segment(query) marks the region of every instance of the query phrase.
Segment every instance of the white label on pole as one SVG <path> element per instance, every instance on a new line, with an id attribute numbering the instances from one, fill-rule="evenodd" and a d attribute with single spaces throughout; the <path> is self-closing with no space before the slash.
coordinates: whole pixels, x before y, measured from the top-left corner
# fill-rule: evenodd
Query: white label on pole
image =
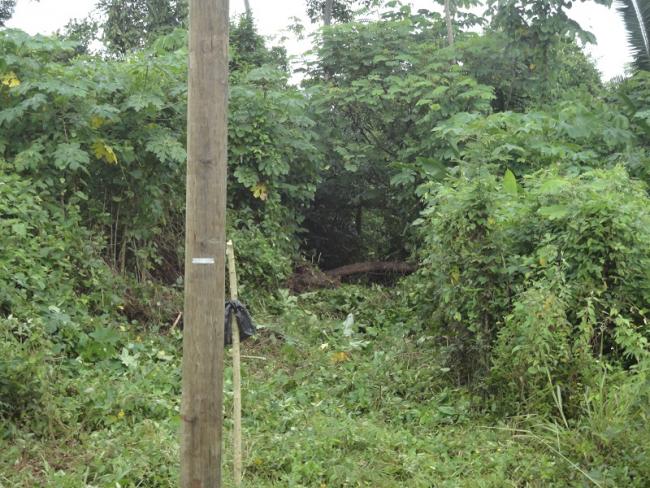
<path id="1" fill-rule="evenodd" d="M 199 264 L 210 265 L 215 264 L 215 262 L 214 258 L 193 258 L 192 260 L 192 264 Z"/>

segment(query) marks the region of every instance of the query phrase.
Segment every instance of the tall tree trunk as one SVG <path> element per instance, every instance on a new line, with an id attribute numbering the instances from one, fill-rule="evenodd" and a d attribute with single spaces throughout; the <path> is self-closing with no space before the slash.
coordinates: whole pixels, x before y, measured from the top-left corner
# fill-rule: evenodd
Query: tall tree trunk
<path id="1" fill-rule="evenodd" d="M 324 19 L 324 25 L 328 26 L 331 25 L 333 9 L 333 4 L 334 0 L 325 0 Z"/>
<path id="2" fill-rule="evenodd" d="M 448 45 L 452 46 L 454 42 L 454 38 L 452 18 L 453 17 L 451 9 L 451 0 L 445 0 L 444 8 L 445 10 L 445 16 L 447 29 L 447 33 Z"/>
<path id="3" fill-rule="evenodd" d="M 246 14 L 248 17 L 252 17 L 252 9 L 251 9 L 249 0 L 244 0 L 245 6 Z"/>

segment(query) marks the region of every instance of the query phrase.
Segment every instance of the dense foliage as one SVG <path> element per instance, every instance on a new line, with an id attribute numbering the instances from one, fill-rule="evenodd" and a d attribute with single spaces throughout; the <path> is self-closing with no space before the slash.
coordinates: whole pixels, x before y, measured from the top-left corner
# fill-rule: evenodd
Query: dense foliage
<path id="1" fill-rule="evenodd" d="M 16 0 L 0 0 L 0 26 L 4 26 L 4 24 L 13 14 L 15 8 Z"/>
<path id="2" fill-rule="evenodd" d="M 128 62 L 75 57 L 72 43 L 30 37 L 16 31 L 2 32 L 3 69 L 11 75 L 4 84 L 5 102 L 0 118 L 3 129 L 0 142 L 5 149 L 4 156 L 15 171 L 33 177 L 63 201 L 81 205 L 85 225 L 106 237 L 105 256 L 119 270 L 133 269 L 142 279 L 151 276 L 175 280 L 182 262 L 179 245 L 183 221 L 184 194 L 186 63 L 183 33 L 178 32 L 160 40 L 150 51 L 133 55 Z M 240 51 L 234 46 L 230 120 L 233 125 L 229 148 L 232 167 L 229 203 L 238 210 L 231 217 L 232 231 L 255 227 L 277 243 L 269 248 L 263 241 L 250 249 L 263 257 L 273 268 L 255 267 L 270 284 L 290 271 L 270 264 L 287 262 L 296 248 L 276 231 L 281 223 L 289 236 L 300 224 L 298 212 L 315 191 L 317 157 L 311 120 L 304 114 L 305 100 L 296 90 L 287 86 L 283 67 L 263 62 L 276 62 L 281 53 L 268 51 L 266 56 L 248 19 L 233 27 L 233 37 L 243 43 Z M 253 56 L 248 41 L 258 42 Z"/>
<path id="3" fill-rule="evenodd" d="M 604 84 L 580 45 L 594 38 L 566 15 L 571 1 L 493 0 L 483 15 L 461 11 L 477 4 L 472 0 L 445 1 L 446 16 L 400 2 L 334 1 L 333 23 L 319 30 L 300 74 L 294 71 L 283 46 L 270 46 L 256 30 L 253 12 L 231 21 L 227 232 L 237 248 L 240 292 L 260 326 L 260 336 L 245 343 L 244 379 L 245 477 L 249 486 L 424 486 L 646 486 L 650 475 L 650 109 L 650 75 L 639 61 L 629 76 Z M 74 21 L 57 37 L 30 36 L 18 30 L 0 29 L 0 486 L 176 486 L 181 362 L 187 60 L 184 1 L 99 0 L 100 17 Z M 405 278 L 367 274 L 354 285 L 323 279 L 330 289 L 291 292 L 295 268 L 320 277 L 318 269 L 383 259 L 418 271 Z M 305 7 L 314 22 L 321 20 L 325 1 L 307 1 Z M 225 401 L 231 409 L 231 370 L 227 369 Z M 0 2 L 0 18 L 12 9 L 13 2 Z M 377 8 L 356 19 L 356 8 Z"/>
<path id="4" fill-rule="evenodd" d="M 592 170 L 576 175 L 562 175 L 557 167 L 532 174 L 518 185 L 512 172 L 508 171 L 502 181 L 491 176 L 460 177 L 433 191 L 423 226 L 429 241 L 424 251 L 425 257 L 419 301 L 425 305 L 427 320 L 436 325 L 448 346 L 449 363 L 461 381 L 470 381 L 485 377 L 498 393 L 499 401 L 522 409 L 541 405 L 545 396 L 550 407 L 556 387 L 562 389 L 566 408 L 575 407 L 571 402 L 580 402 L 585 385 L 594 388 L 595 372 L 605 364 L 615 367 L 626 367 L 645 358 L 648 353 L 647 313 L 650 308 L 650 234 L 650 208 L 645 187 L 630 180 L 623 169 Z"/>
<path id="5" fill-rule="evenodd" d="M 107 48 L 115 54 L 125 54 L 148 45 L 157 38 L 185 24 L 188 14 L 188 5 L 186 0 L 98 0 L 97 9 L 107 18 L 102 27 L 103 32 L 102 36 Z"/>
<path id="6" fill-rule="evenodd" d="M 11 315 L 26 319 L 32 314 L 47 313 L 51 305 L 74 311 L 80 300 L 91 310 L 100 313 L 104 310 L 112 310 L 120 300 L 108 293 L 111 277 L 111 272 L 99 255 L 100 242 L 82 226 L 78 207 L 74 205 L 61 205 L 56 203 L 47 187 L 15 174 L 6 174 L 7 166 L 3 165 L 0 169 L 0 206 L 2 238 L 3 245 L 0 249 L 0 315 L 5 316 Z M 93 293 L 96 288 L 105 293 Z"/>
<path id="7" fill-rule="evenodd" d="M 349 22 L 354 18 L 353 12 L 355 8 L 368 7 L 379 2 L 375 0 L 331 0 L 332 7 L 332 19 L 341 22 Z M 307 13 L 310 19 L 313 23 L 318 22 L 324 17 L 327 0 L 306 0 Z"/>
<path id="8" fill-rule="evenodd" d="M 445 48 L 445 27 L 439 16 L 433 13 L 414 14 L 408 9 L 388 14 L 377 23 L 350 23 L 321 33 L 316 61 L 309 66 L 307 86 L 310 86 L 328 164 L 323 170 L 323 180 L 306 224 L 310 231 L 308 244 L 321 255 L 325 266 L 332 267 L 368 257 L 403 257 L 412 241 L 404 238 L 407 227 L 421 208 L 415 191 L 418 185 L 440 170 L 431 133 L 435 126 L 458 112 L 485 113 L 489 111 L 492 94 L 490 87 L 478 83 L 454 62 L 455 52 Z"/>

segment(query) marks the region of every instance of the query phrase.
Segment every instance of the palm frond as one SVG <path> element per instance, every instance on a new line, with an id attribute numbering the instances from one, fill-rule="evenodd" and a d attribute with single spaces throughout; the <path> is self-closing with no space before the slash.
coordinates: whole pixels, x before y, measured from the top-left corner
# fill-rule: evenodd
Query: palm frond
<path id="1" fill-rule="evenodd" d="M 634 64 L 637 69 L 650 71 L 650 0 L 617 0 L 617 10 L 621 13 L 627 29 L 628 35 L 628 39 L 634 58 Z"/>

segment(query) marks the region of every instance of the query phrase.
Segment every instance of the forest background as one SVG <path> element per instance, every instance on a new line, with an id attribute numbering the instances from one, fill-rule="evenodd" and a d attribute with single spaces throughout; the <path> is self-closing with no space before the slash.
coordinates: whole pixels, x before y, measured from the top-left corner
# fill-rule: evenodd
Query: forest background
<path id="1" fill-rule="evenodd" d="M 566 13 L 572 2 L 513 0 L 479 2 L 447 0 L 441 13 L 398 2 L 308 0 L 304 7 L 318 28 L 298 87 L 288 82 L 295 74 L 283 47 L 270 45 L 256 30 L 254 10 L 231 20 L 228 234 L 236 243 L 241 273 L 241 292 L 262 327 L 247 354 L 246 477 L 251 486 L 645 486 L 650 478 L 649 443 L 650 177 L 650 50 L 647 45 L 646 10 L 619 2 L 635 58 L 626 75 L 605 83 L 580 46 L 595 39 Z M 15 29 L 0 29 L 0 437 L 0 483 L 10 486 L 176 486 L 183 259 L 187 69 L 185 1 L 98 0 L 101 17 L 72 21 L 58 36 L 32 36 Z M 352 263 L 392 263 L 353 276 L 331 272 Z M 0 18 L 10 18 L 13 1 L 1 1 Z M 415 271 L 402 277 L 384 270 Z M 92 52 L 96 40 L 106 49 Z"/>

